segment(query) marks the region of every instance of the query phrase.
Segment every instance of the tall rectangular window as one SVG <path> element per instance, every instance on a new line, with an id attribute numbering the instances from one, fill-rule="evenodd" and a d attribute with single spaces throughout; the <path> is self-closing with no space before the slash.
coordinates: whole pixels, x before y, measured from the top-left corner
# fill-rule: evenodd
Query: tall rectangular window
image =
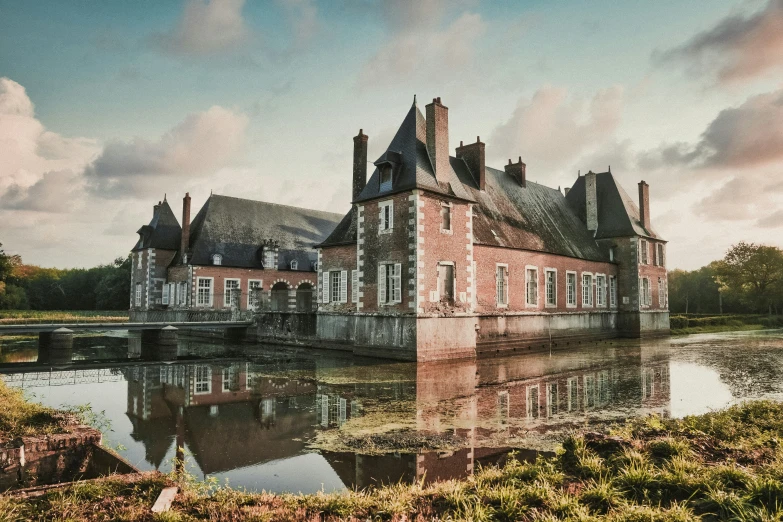
<path id="1" fill-rule="evenodd" d="M 138 263 L 137 264 L 137 268 L 140 269 L 142 268 L 143 255 L 143 251 L 141 251 L 136 254 Z"/>
<path id="2" fill-rule="evenodd" d="M 142 284 L 138 281 L 135 286 L 135 306 L 139 307 L 141 306 L 142 296 Z"/>
<path id="3" fill-rule="evenodd" d="M 567 379 L 567 405 L 568 411 L 573 411 L 578 410 L 579 406 L 578 379 L 577 377 L 572 377 Z"/>
<path id="4" fill-rule="evenodd" d="M 662 277 L 658 277 L 658 304 L 661 309 L 665 306 L 665 296 L 664 281 Z"/>
<path id="5" fill-rule="evenodd" d="M 598 307 L 606 307 L 606 277 L 603 275 L 596 275 L 596 299 Z"/>
<path id="6" fill-rule="evenodd" d="M 378 292 L 379 304 L 392 304 L 401 303 L 401 274 L 402 272 L 400 263 L 379 263 L 378 286 Z"/>
<path id="7" fill-rule="evenodd" d="M 589 307 L 593 306 L 592 278 L 592 274 L 582 274 L 582 305 L 585 307 Z"/>
<path id="8" fill-rule="evenodd" d="M 248 280 L 248 308 L 251 310 L 256 310 L 260 303 L 260 294 L 262 286 L 262 281 L 258 280 Z"/>
<path id="9" fill-rule="evenodd" d="M 558 391 L 558 384 L 555 382 L 546 384 L 547 396 L 547 415 L 550 417 L 558 414 L 559 410 Z"/>
<path id="10" fill-rule="evenodd" d="M 650 285 L 649 278 L 643 277 L 645 278 L 640 278 L 640 306 L 648 306 L 651 304 L 650 293 Z"/>
<path id="11" fill-rule="evenodd" d="M 445 232 L 451 231 L 451 205 L 447 203 L 442 203 L 441 208 L 441 230 Z"/>
<path id="12" fill-rule="evenodd" d="M 238 377 L 236 369 L 231 367 L 223 368 L 222 381 L 222 391 L 225 392 L 232 391 L 236 391 L 239 389 L 238 384 Z"/>
<path id="13" fill-rule="evenodd" d="M 617 307 L 617 280 L 616 276 L 610 276 L 609 281 L 609 297 L 610 307 Z"/>
<path id="14" fill-rule="evenodd" d="M 538 306 L 538 268 L 526 268 L 526 305 L 531 306 Z"/>
<path id="15" fill-rule="evenodd" d="M 379 203 L 379 233 L 389 232 L 393 229 L 393 202 L 392 200 Z"/>
<path id="16" fill-rule="evenodd" d="M 359 297 L 359 274 L 358 270 L 351 270 L 351 301 L 354 303 L 358 303 Z"/>
<path id="17" fill-rule="evenodd" d="M 240 279 L 225 279 L 224 282 L 224 306 L 226 307 L 239 305 L 240 283 Z"/>
<path id="18" fill-rule="evenodd" d="M 575 307 L 577 304 L 577 274 L 573 272 L 567 272 L 566 277 L 566 299 L 567 306 Z"/>
<path id="19" fill-rule="evenodd" d="M 213 278 L 197 278 L 197 306 L 212 306 L 213 300 L 213 290 L 212 288 Z"/>
<path id="20" fill-rule="evenodd" d="M 551 269 L 547 269 L 545 273 L 546 273 L 546 306 L 557 306 L 557 272 Z"/>
<path id="21" fill-rule="evenodd" d="M 658 243 L 657 245 L 656 243 L 657 261 L 656 265 L 661 266 L 665 266 L 664 251 L 664 246 L 662 243 Z"/>
<path id="22" fill-rule="evenodd" d="M 508 294 L 507 290 L 508 284 L 508 267 L 504 265 L 497 265 L 496 270 L 496 303 L 500 306 L 504 306 L 508 304 Z"/>
<path id="23" fill-rule="evenodd" d="M 447 263 L 439 263 L 438 268 L 438 290 L 440 298 L 449 301 L 454 301 L 454 265 Z"/>
<path id="24" fill-rule="evenodd" d="M 640 253 L 640 264 L 649 264 L 649 254 L 648 241 L 642 238 L 639 245 Z"/>
<path id="25" fill-rule="evenodd" d="M 341 287 L 341 271 L 330 271 L 330 293 L 332 302 L 337 302 L 341 299 L 339 299 Z"/>
<path id="26" fill-rule="evenodd" d="M 540 418 L 539 390 L 539 386 L 537 385 L 527 386 L 526 392 L 527 398 L 527 414 L 528 418 Z"/>
<path id="27" fill-rule="evenodd" d="M 264 247 L 263 252 L 263 267 L 266 269 L 272 269 L 276 268 L 275 263 L 275 253 L 273 249 Z"/>
<path id="28" fill-rule="evenodd" d="M 197 365 L 195 369 L 194 390 L 194 394 L 207 394 L 211 392 L 211 368 L 207 365 Z"/>

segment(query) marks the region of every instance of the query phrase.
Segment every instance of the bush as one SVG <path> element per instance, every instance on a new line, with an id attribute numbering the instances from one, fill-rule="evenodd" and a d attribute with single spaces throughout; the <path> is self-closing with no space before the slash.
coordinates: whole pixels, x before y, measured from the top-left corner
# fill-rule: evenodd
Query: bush
<path id="1" fill-rule="evenodd" d="M 670 327 L 673 329 L 683 329 L 688 327 L 688 318 L 683 316 L 674 316 L 670 318 Z"/>

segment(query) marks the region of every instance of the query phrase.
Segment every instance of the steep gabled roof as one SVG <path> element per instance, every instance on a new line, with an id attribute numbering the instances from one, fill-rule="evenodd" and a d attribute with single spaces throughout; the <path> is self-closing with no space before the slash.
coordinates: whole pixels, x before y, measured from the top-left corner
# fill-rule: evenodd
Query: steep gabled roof
<path id="1" fill-rule="evenodd" d="M 198 265 L 212 264 L 212 255 L 222 254 L 222 265 L 238 267 L 260 267 L 259 249 L 267 239 L 276 241 L 279 249 L 278 268 L 288 268 L 287 262 L 294 258 L 300 261 L 300 270 L 311 270 L 310 266 L 302 266 L 303 257 L 300 252 L 308 252 L 306 259 L 313 262 L 316 258 L 313 249 L 314 245 L 323 241 L 332 231 L 343 216 L 339 214 L 270 203 L 212 194 L 191 223 L 190 248 L 190 263 Z"/>
<path id="2" fill-rule="evenodd" d="M 337 226 L 327 238 L 327 239 L 316 247 L 325 247 L 342 245 L 355 244 L 357 239 L 357 208 L 354 206 L 343 218 Z"/>
<path id="3" fill-rule="evenodd" d="M 436 180 L 435 175 L 426 145 L 426 120 L 414 102 L 387 149 L 374 164 L 379 165 L 385 161 L 394 164 L 392 189 L 380 191 L 380 173 L 377 167 L 356 200 L 358 202 L 418 188 L 458 198 L 473 201 L 470 193 L 464 189 L 455 172 L 451 171 L 446 174 L 446 182 L 439 184 Z"/>
<path id="4" fill-rule="evenodd" d="M 154 206 L 153 216 L 149 224 L 141 227 L 137 232 L 141 236 L 132 250 L 138 250 L 147 248 L 151 248 L 173 250 L 178 250 L 180 246 L 181 227 L 165 198 L 162 202 Z"/>
<path id="5" fill-rule="evenodd" d="M 640 236 L 658 239 L 663 239 L 651 228 L 645 229 L 641 222 L 639 208 L 635 202 L 615 179 L 611 172 L 596 173 L 596 188 L 598 208 L 598 229 L 595 235 L 596 239 L 602 239 L 616 237 Z M 566 196 L 566 200 L 582 222 L 586 224 L 586 190 L 585 177 L 580 175 Z"/>

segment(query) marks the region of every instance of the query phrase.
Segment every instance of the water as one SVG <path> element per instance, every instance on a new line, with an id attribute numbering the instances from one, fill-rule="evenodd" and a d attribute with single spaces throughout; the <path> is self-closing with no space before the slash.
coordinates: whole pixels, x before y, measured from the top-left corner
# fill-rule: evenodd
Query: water
<path id="1" fill-rule="evenodd" d="M 550 353 L 525 354 L 472 361 L 417 364 L 355 358 L 341 353 L 224 343 L 220 341 L 181 340 L 175 354 L 142 345 L 137 335 L 119 332 L 76 337 L 72 352 L 38 351 L 37 340 L 0 340 L 0 376 L 11 385 L 24 389 L 33 399 L 55 407 L 87 404 L 104 415 L 112 429 L 105 434 L 104 445 L 124 448 L 119 452 L 139 469 L 169 471 L 178 447 L 184 447 L 188 469 L 199 478 L 214 477 L 235 487 L 276 492 L 331 491 L 380 483 L 465 477 L 482 464 L 503 462 L 510 448 L 550 451 L 568 430 L 651 413 L 672 417 L 701 413 L 751 398 L 783 399 L 783 331 L 711 334 L 651 341 L 617 341 L 595 345 L 576 345 Z M 450 442 L 448 450 L 433 451 L 420 448 L 433 440 Z"/>

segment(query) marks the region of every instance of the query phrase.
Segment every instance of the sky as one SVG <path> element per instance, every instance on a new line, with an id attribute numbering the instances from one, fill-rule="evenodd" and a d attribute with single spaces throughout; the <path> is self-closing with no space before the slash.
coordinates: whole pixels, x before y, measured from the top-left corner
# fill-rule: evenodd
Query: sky
<path id="1" fill-rule="evenodd" d="M 640 179 L 650 184 L 652 226 L 668 241 L 669 268 L 695 269 L 721 257 L 732 244 L 742 240 L 783 247 L 783 0 L 629 1 L 333 0 L 210 0 L 109 2 L 99 1 L 0 0 L 0 240 L 6 253 L 21 255 L 24 262 L 49 267 L 89 267 L 127 255 L 137 239 L 136 231 L 151 219 L 154 204 L 166 197 L 178 217 L 185 191 L 193 197 L 194 212 L 214 193 L 339 212 L 350 209 L 353 137 L 361 128 L 368 136 L 371 161 L 386 148 L 417 94 L 421 107 L 436 96 L 449 108 L 451 149 L 478 136 L 486 143 L 487 164 L 499 168 L 510 158 L 522 157 L 530 180 L 554 187 L 571 187 L 579 172 L 610 170 L 634 198 Z"/>

